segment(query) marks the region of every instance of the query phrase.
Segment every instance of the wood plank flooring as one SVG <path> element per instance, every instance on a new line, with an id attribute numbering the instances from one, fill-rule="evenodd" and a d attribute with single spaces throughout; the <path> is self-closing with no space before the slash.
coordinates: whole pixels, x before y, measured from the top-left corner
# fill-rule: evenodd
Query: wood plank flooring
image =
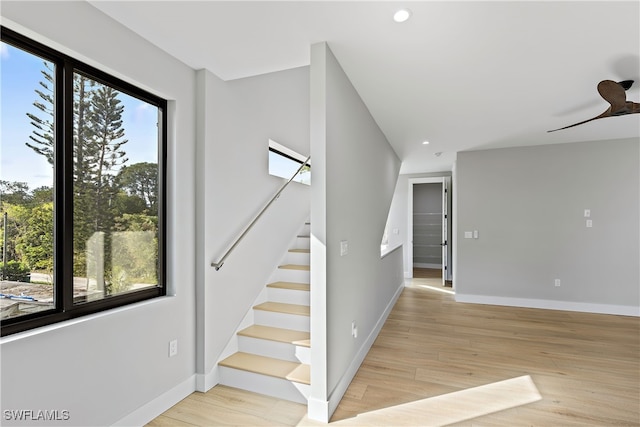
<path id="1" fill-rule="evenodd" d="M 331 420 L 331 425 L 424 426 L 448 425 L 469 426 L 640 426 L 640 318 L 630 317 L 456 303 L 451 294 L 444 292 L 437 279 L 414 279 L 403 292 Z M 153 421 L 148 426 L 276 425 L 281 426 L 324 425 L 307 419 L 305 406 L 218 385 L 206 393 L 194 393 Z"/>

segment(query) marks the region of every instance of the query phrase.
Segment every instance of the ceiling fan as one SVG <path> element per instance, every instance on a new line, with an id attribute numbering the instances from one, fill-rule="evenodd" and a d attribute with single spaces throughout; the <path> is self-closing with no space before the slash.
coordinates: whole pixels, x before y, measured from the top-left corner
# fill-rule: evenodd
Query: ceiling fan
<path id="1" fill-rule="evenodd" d="M 606 111 L 599 115 L 590 119 L 567 126 L 557 129 L 546 131 L 553 132 L 569 128 L 589 122 L 598 119 L 608 117 L 625 115 L 629 114 L 640 113 L 640 103 L 631 102 L 626 100 L 626 96 L 625 91 L 631 87 L 634 81 L 628 80 L 617 82 L 610 80 L 603 80 L 598 84 L 597 89 L 602 98 L 611 105 Z"/>

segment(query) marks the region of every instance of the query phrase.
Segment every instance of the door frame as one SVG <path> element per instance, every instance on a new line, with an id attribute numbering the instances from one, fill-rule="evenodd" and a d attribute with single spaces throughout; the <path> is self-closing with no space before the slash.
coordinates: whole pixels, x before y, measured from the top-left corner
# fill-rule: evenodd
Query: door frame
<path id="1" fill-rule="evenodd" d="M 408 278 L 413 278 L 413 189 L 414 185 L 433 183 L 442 183 L 442 194 L 443 200 L 447 200 L 447 206 L 443 206 L 443 216 L 442 220 L 447 222 L 442 228 L 447 230 L 447 248 L 446 263 L 443 262 L 443 285 L 445 280 L 452 280 L 452 270 L 451 266 L 452 256 L 452 219 L 450 209 L 452 204 L 451 195 L 451 176 L 440 176 L 436 177 L 408 178 L 408 182 L 407 237 L 406 247 L 407 249 L 407 260 L 409 264 Z M 445 188 L 447 192 L 447 196 L 445 199 Z"/>

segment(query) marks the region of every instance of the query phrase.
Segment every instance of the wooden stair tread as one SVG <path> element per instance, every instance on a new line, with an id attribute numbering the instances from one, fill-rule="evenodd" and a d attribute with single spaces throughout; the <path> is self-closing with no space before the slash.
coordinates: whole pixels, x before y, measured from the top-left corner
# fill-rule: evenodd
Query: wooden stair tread
<path id="1" fill-rule="evenodd" d="M 288 252 L 293 253 L 310 253 L 310 249 L 298 248 L 292 248 L 294 249 L 289 249 Z"/>
<path id="2" fill-rule="evenodd" d="M 303 347 L 307 347 L 310 348 L 311 346 L 310 338 L 308 339 L 307 339 L 295 341 L 292 343 L 295 345 Z"/>
<path id="3" fill-rule="evenodd" d="M 308 332 L 258 325 L 253 325 L 238 332 L 238 335 L 254 338 L 256 338 L 303 346 L 310 346 L 310 333 Z"/>
<path id="4" fill-rule="evenodd" d="M 266 302 L 261 304 L 260 304 L 253 307 L 254 309 L 274 312 L 290 314 L 306 316 L 310 315 L 310 306 L 283 303 L 273 302 Z"/>
<path id="5" fill-rule="evenodd" d="M 310 271 L 310 265 L 287 264 L 286 264 L 282 265 L 281 264 L 278 268 L 282 269 L 295 270 L 306 271 Z"/>
<path id="6" fill-rule="evenodd" d="M 278 282 L 274 282 L 267 285 L 267 287 L 273 288 L 293 290 L 302 291 L 310 291 L 310 285 L 306 283 L 289 282 L 279 281 Z"/>
<path id="7" fill-rule="evenodd" d="M 310 370 L 308 365 L 246 353 L 238 352 L 220 362 L 219 365 L 227 367 L 288 380 L 304 384 L 310 384 Z"/>

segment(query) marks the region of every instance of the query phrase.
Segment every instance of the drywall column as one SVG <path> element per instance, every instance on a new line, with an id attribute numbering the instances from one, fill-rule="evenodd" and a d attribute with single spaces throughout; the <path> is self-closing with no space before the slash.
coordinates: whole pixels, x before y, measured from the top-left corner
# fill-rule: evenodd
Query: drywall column
<path id="1" fill-rule="evenodd" d="M 311 147 L 313 170 L 311 218 L 312 246 L 311 262 L 312 368 L 309 417 L 326 422 L 342 397 L 371 345 L 403 286 L 402 253 L 398 250 L 381 260 L 380 246 L 400 167 L 400 161 L 335 57 L 324 42 L 311 47 Z M 354 322 L 358 332 L 351 333 Z"/>
<path id="2" fill-rule="evenodd" d="M 326 219 L 326 181 L 327 177 L 326 162 L 326 73 L 327 49 L 326 44 L 321 43 L 311 46 L 310 89 L 310 147 L 313 166 L 313 173 L 311 193 L 311 308 L 312 312 L 310 329 L 311 339 L 311 389 L 308 407 L 308 418 L 328 422 L 330 416 L 328 403 L 327 370 L 327 306 Z"/>

